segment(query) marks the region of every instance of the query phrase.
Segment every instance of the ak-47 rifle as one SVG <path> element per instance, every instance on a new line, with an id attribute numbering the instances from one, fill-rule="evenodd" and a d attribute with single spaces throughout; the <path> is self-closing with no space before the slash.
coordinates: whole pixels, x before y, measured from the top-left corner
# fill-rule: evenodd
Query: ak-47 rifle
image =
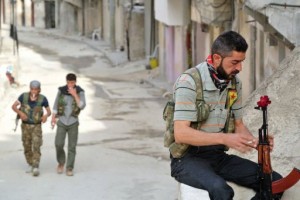
<path id="1" fill-rule="evenodd" d="M 263 124 L 259 130 L 258 157 L 259 172 L 260 184 L 260 200 L 272 200 L 273 194 L 281 193 L 291 187 L 299 181 L 300 177 L 300 172 L 298 168 L 294 168 L 288 176 L 279 180 L 272 182 L 272 171 L 270 153 L 270 147 L 268 137 L 267 110 L 267 106 L 272 103 L 267 96 L 261 96 L 259 101 L 257 103 L 258 106 L 254 108 L 263 111 Z"/>
<path id="2" fill-rule="evenodd" d="M 15 125 L 14 132 L 16 132 L 20 118 L 20 116 L 18 113 L 15 120 Z"/>

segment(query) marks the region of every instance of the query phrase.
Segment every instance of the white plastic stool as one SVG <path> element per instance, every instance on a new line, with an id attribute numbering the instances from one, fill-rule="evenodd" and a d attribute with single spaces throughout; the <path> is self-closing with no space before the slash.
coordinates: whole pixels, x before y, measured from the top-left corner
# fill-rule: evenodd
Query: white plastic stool
<path id="1" fill-rule="evenodd" d="M 196 188 L 180 183 L 178 183 L 178 188 L 179 193 L 178 196 L 178 200 L 210 200 L 208 193 L 206 190 L 204 190 Z"/>

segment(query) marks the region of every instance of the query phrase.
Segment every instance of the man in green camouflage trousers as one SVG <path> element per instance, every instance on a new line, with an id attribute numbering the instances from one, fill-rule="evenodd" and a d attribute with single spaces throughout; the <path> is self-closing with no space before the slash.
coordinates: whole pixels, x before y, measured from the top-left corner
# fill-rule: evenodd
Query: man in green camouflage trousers
<path id="1" fill-rule="evenodd" d="M 24 93 L 20 95 L 17 101 L 15 101 L 11 108 L 16 112 L 18 116 L 22 121 L 21 130 L 22 128 L 22 139 L 24 150 L 25 157 L 27 162 L 29 166 L 28 170 L 26 172 L 30 173 L 34 176 L 39 176 L 39 165 L 41 156 L 41 152 L 40 148 L 43 142 L 42 137 L 42 127 L 41 123 L 45 123 L 47 119 L 51 114 L 49 104 L 47 99 L 44 95 L 40 94 L 40 82 L 35 80 L 30 82 L 30 91 Z M 44 107 L 46 111 L 46 114 L 44 114 Z"/>
<path id="2" fill-rule="evenodd" d="M 26 160 L 30 166 L 38 166 L 41 156 L 40 146 L 41 147 L 43 142 L 42 139 L 42 131 L 41 124 L 33 125 L 24 123 L 23 122 L 21 126 L 22 130 L 22 140 L 25 151 L 24 152 Z"/>

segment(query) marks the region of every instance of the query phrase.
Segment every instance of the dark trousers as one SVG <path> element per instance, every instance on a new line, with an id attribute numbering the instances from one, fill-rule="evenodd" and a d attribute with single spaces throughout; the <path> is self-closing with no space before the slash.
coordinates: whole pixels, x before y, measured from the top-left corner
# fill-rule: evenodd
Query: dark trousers
<path id="1" fill-rule="evenodd" d="M 179 182 L 197 188 L 207 190 L 211 200 L 232 200 L 234 196 L 234 190 L 228 185 L 226 181 L 229 181 L 245 187 L 253 189 L 257 194 L 251 199 L 254 200 L 259 199 L 259 192 L 258 164 L 249 160 L 233 155 L 229 155 L 224 152 L 224 146 L 199 147 L 191 147 L 184 157 L 177 159 L 171 157 L 171 175 Z M 273 172 L 272 179 L 274 181 L 282 178 L 282 176 L 276 172 Z M 276 199 L 280 199 L 282 193 L 273 198 Z"/>

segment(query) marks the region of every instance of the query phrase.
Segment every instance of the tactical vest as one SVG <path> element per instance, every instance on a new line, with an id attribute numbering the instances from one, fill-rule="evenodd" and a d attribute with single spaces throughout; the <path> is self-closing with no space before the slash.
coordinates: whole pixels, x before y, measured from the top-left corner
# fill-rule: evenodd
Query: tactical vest
<path id="1" fill-rule="evenodd" d="M 168 101 L 164 109 L 163 114 L 163 118 L 166 122 L 166 130 L 164 136 L 164 146 L 169 148 L 170 153 L 171 153 L 174 158 L 179 158 L 183 156 L 187 151 L 189 147 L 189 145 L 185 144 L 179 144 L 175 142 L 174 133 L 174 120 L 173 122 L 174 115 L 175 103 L 173 99 L 169 101 Z M 182 74 L 186 74 L 192 77 L 196 85 L 196 95 L 197 93 L 196 99 L 197 117 L 197 121 L 191 123 L 191 127 L 195 129 L 200 130 L 201 124 L 201 122 L 206 120 L 208 118 L 210 110 L 209 105 L 205 103 L 203 96 L 202 80 L 201 77 L 199 70 L 195 67 L 188 70 L 184 73 Z"/>
<path id="2" fill-rule="evenodd" d="M 163 118 L 166 122 L 166 129 L 164 133 L 164 146 L 169 148 L 171 155 L 175 158 L 182 158 L 189 148 L 189 144 L 179 144 L 175 142 L 174 133 L 174 119 L 175 103 L 173 99 L 168 101 L 164 109 L 163 114 Z M 184 74 L 190 75 L 193 79 L 196 85 L 196 99 L 197 117 L 197 121 L 191 123 L 191 127 L 197 130 L 200 130 L 201 122 L 205 121 L 208 117 L 210 112 L 210 108 L 208 104 L 205 103 L 203 96 L 203 89 L 201 75 L 198 69 L 195 67 L 186 71 Z M 232 81 L 232 89 L 228 89 L 226 106 L 229 110 L 226 123 L 225 122 L 224 133 L 234 133 L 234 116 L 231 110 L 231 107 L 237 98 L 236 85 L 236 81 L 235 77 Z"/>
<path id="3" fill-rule="evenodd" d="M 65 95 L 61 93 L 58 99 L 58 110 L 57 114 L 58 116 L 62 116 L 66 113 L 64 113 L 66 104 L 65 99 L 64 100 Z M 72 111 L 71 115 L 75 117 L 78 117 L 80 113 L 81 109 L 78 107 L 76 102 L 74 98 L 75 97 L 71 97 L 73 98 L 72 105 Z"/>
<path id="4" fill-rule="evenodd" d="M 28 123 L 37 124 L 41 123 L 41 119 L 43 115 L 43 110 L 42 105 L 44 98 L 44 96 L 40 94 L 39 95 L 38 97 L 36 106 L 33 108 L 30 107 L 28 103 L 29 99 L 29 93 L 24 93 L 23 96 L 23 101 L 21 105 L 21 111 L 25 113 L 28 118 L 29 119 L 25 122 Z"/>

